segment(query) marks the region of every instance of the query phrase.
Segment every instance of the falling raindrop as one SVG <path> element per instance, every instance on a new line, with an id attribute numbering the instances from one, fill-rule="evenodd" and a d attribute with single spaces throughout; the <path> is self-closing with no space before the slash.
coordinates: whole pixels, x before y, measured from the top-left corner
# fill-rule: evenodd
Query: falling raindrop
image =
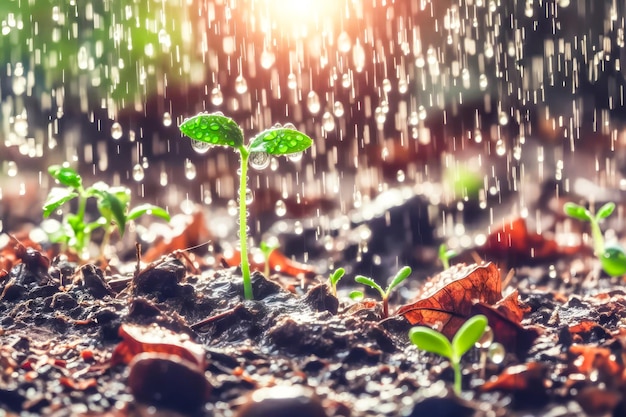
<path id="1" fill-rule="evenodd" d="M 303 152 L 294 152 L 296 153 L 291 153 L 286 155 L 287 159 L 291 161 L 292 162 L 298 162 L 301 160 L 303 156 Z"/>
<path id="2" fill-rule="evenodd" d="M 334 104 L 333 108 L 333 112 L 336 117 L 341 118 L 344 114 L 344 108 L 343 104 L 339 101 L 336 101 Z"/>
<path id="3" fill-rule="evenodd" d="M 491 362 L 495 364 L 499 364 L 502 363 L 506 355 L 506 351 L 504 347 L 501 343 L 496 342 L 490 345 L 488 351 L 488 356 Z"/>
<path id="4" fill-rule="evenodd" d="M 158 39 L 159 43 L 162 47 L 164 50 L 168 50 L 171 46 L 171 38 L 167 31 L 163 29 L 161 29 L 158 33 Z"/>
<path id="5" fill-rule="evenodd" d="M 504 126 L 508 124 L 509 120 L 509 118 L 506 112 L 500 112 L 499 115 L 498 120 L 500 125 Z"/>
<path id="6" fill-rule="evenodd" d="M 159 181 L 160 185 L 164 187 L 168 185 L 168 176 L 167 172 L 163 171 L 161 173 L 160 171 Z"/>
<path id="7" fill-rule="evenodd" d="M 13 177 L 17 176 L 18 172 L 18 166 L 16 162 L 14 161 L 8 161 L 7 166 L 7 176 L 12 177 Z"/>
<path id="8" fill-rule="evenodd" d="M 243 94 L 247 92 L 248 88 L 246 79 L 241 75 L 240 75 L 236 77 L 235 82 L 235 89 L 238 94 Z"/>
<path id="9" fill-rule="evenodd" d="M 287 84 L 288 88 L 293 90 L 297 88 L 297 78 L 295 74 L 293 73 L 289 73 L 287 77 Z"/>
<path id="10" fill-rule="evenodd" d="M 216 106 L 220 106 L 223 103 L 224 99 L 223 95 L 219 87 L 216 87 L 212 89 L 211 94 L 211 103 Z"/>
<path id="11" fill-rule="evenodd" d="M 278 160 L 275 158 L 271 158 L 270 165 L 270 170 L 274 172 L 275 171 L 278 169 L 279 165 Z"/>
<path id="12" fill-rule="evenodd" d="M 325 131 L 330 132 L 334 130 L 335 128 L 335 121 L 333 115 L 329 112 L 327 111 L 323 114 L 322 119 L 322 125 Z"/>
<path id="13" fill-rule="evenodd" d="M 483 349 L 487 348 L 491 346 L 494 338 L 494 334 L 492 329 L 490 328 L 492 327 L 487 326 L 479 340 L 475 342 L 475 346 L 480 349 Z"/>
<path id="14" fill-rule="evenodd" d="M 275 211 L 276 215 L 280 217 L 284 216 L 287 212 L 287 208 L 285 202 L 282 200 L 277 200 L 275 204 Z"/>
<path id="15" fill-rule="evenodd" d="M 350 75 L 346 73 L 342 75 L 342 79 L 341 83 L 343 88 L 349 88 L 351 85 L 351 79 Z"/>
<path id="16" fill-rule="evenodd" d="M 376 107 L 374 113 L 376 122 L 379 124 L 384 124 L 386 120 L 386 115 L 382 107 Z"/>
<path id="17" fill-rule="evenodd" d="M 405 94 L 408 90 L 408 84 L 407 80 L 403 77 L 398 82 L 398 92 L 401 94 Z"/>
<path id="18" fill-rule="evenodd" d="M 314 91 L 310 91 L 307 96 L 307 107 L 309 111 L 313 114 L 317 114 L 320 110 L 321 109 L 321 105 L 320 100 L 318 94 Z"/>
<path id="19" fill-rule="evenodd" d="M 236 201 L 232 199 L 227 202 L 227 213 L 231 216 L 236 216 L 238 213 L 238 206 Z"/>
<path id="20" fill-rule="evenodd" d="M 261 65 L 264 69 L 268 69 L 272 67 L 274 65 L 275 59 L 275 55 L 274 53 L 270 51 L 264 50 L 261 55 L 260 60 Z"/>
<path id="21" fill-rule="evenodd" d="M 397 181 L 400 183 L 401 183 L 405 181 L 405 172 L 402 170 L 398 170 L 396 176 Z"/>
<path id="22" fill-rule="evenodd" d="M 211 148 L 212 146 L 210 143 L 202 141 L 195 140 L 191 139 L 191 145 L 193 149 L 194 149 L 196 153 L 201 154 L 207 153 Z"/>
<path id="23" fill-rule="evenodd" d="M 479 87 L 481 91 L 485 91 L 488 85 L 488 80 L 486 75 L 484 74 L 480 74 L 479 79 Z"/>
<path id="24" fill-rule="evenodd" d="M 136 164 L 133 166 L 132 173 L 132 177 L 134 181 L 140 182 L 144 179 L 145 175 L 144 173 L 144 169 L 140 164 Z"/>
<path id="25" fill-rule="evenodd" d="M 270 165 L 270 159 L 271 159 L 269 154 L 265 152 L 252 152 L 249 157 L 250 165 L 253 168 L 257 170 L 262 170 L 266 168 Z"/>
<path id="26" fill-rule="evenodd" d="M 86 70 L 89 66 L 89 54 L 87 50 L 86 46 L 81 46 L 78 51 L 77 56 L 77 64 L 79 69 L 82 70 Z"/>
<path id="27" fill-rule="evenodd" d="M 390 80 L 386 78 L 382 81 L 382 87 L 384 92 L 389 93 L 392 89 L 392 85 Z"/>
<path id="28" fill-rule="evenodd" d="M 195 165 L 189 160 L 187 159 L 184 166 L 184 170 L 185 176 L 188 180 L 192 180 L 196 178 L 197 173 Z"/>
<path id="29" fill-rule="evenodd" d="M 366 60 L 365 51 L 362 45 L 358 41 L 354 46 L 352 51 L 353 57 L 353 62 L 356 71 L 360 73 L 364 69 Z"/>
<path id="30" fill-rule="evenodd" d="M 345 53 L 349 52 L 352 46 L 352 42 L 349 35 L 346 31 L 342 31 L 339 35 L 337 39 L 337 47 L 340 52 Z"/>
<path id="31" fill-rule="evenodd" d="M 420 120 L 425 120 L 427 116 L 427 113 L 425 107 L 422 105 L 421 104 L 418 108 L 418 116 Z"/>
<path id="32" fill-rule="evenodd" d="M 114 122 L 111 128 L 111 136 L 114 140 L 118 140 L 122 137 L 123 133 L 123 131 L 120 123 L 118 122 Z"/>
<path id="33" fill-rule="evenodd" d="M 163 124 L 166 128 L 167 127 L 171 126 L 172 122 L 172 117 L 170 113 L 169 112 L 165 112 L 163 116 Z"/>
<path id="34" fill-rule="evenodd" d="M 303 233 L 304 229 L 302 224 L 300 221 L 296 221 L 294 224 L 294 233 L 297 235 L 299 235 Z"/>

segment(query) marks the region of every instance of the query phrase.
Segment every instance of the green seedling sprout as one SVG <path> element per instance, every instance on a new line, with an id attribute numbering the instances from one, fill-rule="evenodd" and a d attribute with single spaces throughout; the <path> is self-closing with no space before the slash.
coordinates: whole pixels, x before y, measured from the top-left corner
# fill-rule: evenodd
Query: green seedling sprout
<path id="1" fill-rule="evenodd" d="M 605 204 L 594 214 L 584 207 L 574 203 L 569 202 L 564 205 L 564 213 L 571 217 L 583 221 L 589 222 L 590 224 L 593 243 L 594 255 L 600 259 L 602 268 L 609 276 L 621 276 L 626 274 L 626 253 L 623 247 L 618 244 L 605 244 L 604 236 L 599 225 L 602 220 L 610 216 L 616 208 L 615 203 L 611 202 Z"/>
<path id="2" fill-rule="evenodd" d="M 239 190 L 239 231 L 242 275 L 243 279 L 245 299 L 253 299 L 253 295 L 247 246 L 247 236 L 248 232 L 247 219 L 247 172 L 249 159 L 253 157 L 257 165 L 261 166 L 260 161 L 269 161 L 269 155 L 288 155 L 302 152 L 312 145 L 312 139 L 306 135 L 290 127 L 273 127 L 262 132 L 253 138 L 247 146 L 244 143 L 243 131 L 233 120 L 220 113 L 202 113 L 185 120 L 179 127 L 182 133 L 202 145 L 224 146 L 233 148 L 240 156 L 240 165 L 238 173 L 240 177 Z"/>
<path id="3" fill-rule="evenodd" d="M 450 259 L 456 256 L 457 256 L 457 252 L 451 249 L 448 249 L 446 244 L 442 243 L 439 247 L 439 249 L 438 256 L 443 266 L 443 269 L 446 270 L 450 268 Z"/>
<path id="4" fill-rule="evenodd" d="M 51 240 L 56 243 L 61 243 L 74 251 L 82 258 L 88 258 L 87 247 L 91 239 L 91 233 L 101 227 L 104 231 L 104 236 L 101 243 L 101 253 L 103 253 L 109 242 L 113 230 L 117 227 L 121 236 L 125 233 L 127 223 L 143 215 L 148 214 L 169 221 L 170 216 L 165 209 L 151 204 L 143 204 L 130 210 L 130 190 L 125 187 L 111 187 L 103 182 L 96 182 L 92 186 L 85 188 L 82 182 L 82 177 L 73 169 L 64 165 L 53 165 L 48 168 L 49 174 L 60 184 L 65 187 L 52 187 L 43 206 L 43 217 L 47 218 L 66 203 L 74 199 L 78 199 L 77 213 L 65 214 L 62 224 L 62 228 L 57 232 L 51 235 Z M 100 217 L 91 223 L 86 220 L 86 206 L 88 198 L 95 198 Z"/>
<path id="5" fill-rule="evenodd" d="M 278 249 L 279 245 L 277 240 L 273 239 L 272 242 L 267 241 L 263 241 L 259 243 L 259 248 L 263 255 L 264 259 L 264 273 L 265 277 L 270 277 L 270 256 L 274 250 Z"/>
<path id="6" fill-rule="evenodd" d="M 381 286 L 371 279 L 362 275 L 358 275 L 355 277 L 355 281 L 361 284 L 369 286 L 379 292 L 381 296 L 383 305 L 383 317 L 386 318 L 389 316 L 389 312 L 388 303 L 389 296 L 392 290 L 401 283 L 412 273 L 412 268 L 405 266 L 399 270 L 386 289 L 387 290 L 383 290 Z"/>
<path id="7" fill-rule="evenodd" d="M 462 390 L 462 377 L 460 363 L 462 357 L 481 337 L 485 331 L 489 320 L 483 315 L 475 315 L 469 319 L 462 325 L 454 336 L 451 342 L 441 333 L 428 327 L 422 326 L 413 327 L 409 332 L 409 340 L 421 350 L 437 354 L 448 359 L 454 371 L 454 389 L 457 395 L 460 395 Z"/>
<path id="8" fill-rule="evenodd" d="M 345 274 L 345 269 L 340 267 L 335 270 L 329 277 L 329 283 L 331 290 L 332 294 L 336 297 L 337 297 L 337 286 L 338 282 L 342 279 Z"/>

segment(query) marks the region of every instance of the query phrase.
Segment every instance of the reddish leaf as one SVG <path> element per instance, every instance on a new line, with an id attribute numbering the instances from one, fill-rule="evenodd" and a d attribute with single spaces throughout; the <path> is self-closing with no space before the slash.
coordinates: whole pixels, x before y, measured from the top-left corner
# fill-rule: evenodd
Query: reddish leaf
<path id="1" fill-rule="evenodd" d="M 555 240 L 545 238 L 542 234 L 529 232 L 525 219 L 521 218 L 516 218 L 504 223 L 502 227 L 492 232 L 488 237 L 483 249 L 489 257 L 505 258 L 515 262 L 519 262 L 542 259 L 551 259 L 561 255 L 567 255 L 577 253 L 580 246 L 572 247 L 559 247 Z"/>
<path id="2" fill-rule="evenodd" d="M 546 388 L 546 381 L 545 379 L 547 371 L 545 365 L 534 362 L 513 366 L 507 368 L 496 378 L 486 382 L 481 386 L 480 390 L 486 392 L 498 390 L 508 392 L 517 391 L 521 391 L 539 389 L 545 392 Z"/>
<path id="3" fill-rule="evenodd" d="M 403 316 L 413 325 L 423 325 L 435 328 L 451 339 L 459 328 L 471 314 L 475 302 L 481 302 L 489 305 L 493 305 L 502 298 L 500 274 L 494 264 L 490 263 L 482 266 L 474 265 L 467 266 L 458 264 L 444 271 L 430 280 L 425 285 L 422 293 L 418 295 L 419 301 L 402 307 L 395 313 Z"/>
<path id="4" fill-rule="evenodd" d="M 82 380 L 78 380 L 67 377 L 60 377 L 59 380 L 60 384 L 71 389 L 80 391 L 84 391 L 90 388 L 94 388 L 98 386 L 98 381 L 94 378 L 90 378 Z"/>
<path id="5" fill-rule="evenodd" d="M 131 324 L 123 324 L 119 330 L 119 335 L 123 339 L 115 348 L 111 360 L 112 364 L 116 364 L 121 363 L 128 364 L 137 354 L 145 352 L 158 352 L 172 354 L 179 356 L 198 366 L 201 370 L 205 368 L 205 355 L 203 347 L 190 340 L 186 334 L 178 334 L 155 325 L 151 326 L 143 326 Z"/>
<path id="6" fill-rule="evenodd" d="M 281 274 L 293 277 L 311 277 L 315 276 L 315 270 L 312 266 L 294 261 L 287 257 L 281 252 L 276 249 L 270 253 L 269 262 L 270 270 L 276 272 L 280 272 Z M 241 255 L 239 251 L 229 251 L 227 255 L 224 253 L 224 259 L 228 266 L 236 266 L 240 264 L 241 260 Z M 259 262 L 252 257 L 250 257 L 250 267 L 252 271 L 256 271 L 263 272 L 265 267 L 264 262 Z"/>

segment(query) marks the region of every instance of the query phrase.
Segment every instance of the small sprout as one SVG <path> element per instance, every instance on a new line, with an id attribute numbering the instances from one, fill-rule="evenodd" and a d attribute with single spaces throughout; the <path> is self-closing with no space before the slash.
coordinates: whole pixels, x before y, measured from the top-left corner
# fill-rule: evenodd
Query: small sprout
<path id="1" fill-rule="evenodd" d="M 454 336 L 451 342 L 441 333 L 428 327 L 423 326 L 413 327 L 409 332 L 409 340 L 421 350 L 437 354 L 449 360 L 454 371 L 454 389 L 457 395 L 460 395 L 462 388 L 462 377 L 460 363 L 462 357 L 482 336 L 487 326 L 488 322 L 487 318 L 483 315 L 475 315 L 469 319 L 462 325 Z"/>
<path id="2" fill-rule="evenodd" d="M 108 244 L 115 225 L 122 237 L 125 232 L 127 223 L 143 215 L 148 214 L 169 221 L 170 217 L 168 212 L 163 208 L 149 204 L 140 205 L 130 210 L 130 190 L 125 187 L 111 187 L 103 182 L 97 182 L 90 187 L 84 188 L 81 176 L 73 169 L 63 165 L 53 165 L 48 168 L 49 174 L 65 187 L 54 187 L 50 190 L 42 209 L 44 218 L 48 217 L 66 203 L 76 198 L 78 199 L 78 208 L 76 214 L 68 214 L 63 218 L 62 228 L 51 237 L 52 241 L 63 244 L 77 253 L 81 257 L 86 258 L 88 254 L 87 249 L 93 231 L 99 228 L 104 228 L 104 235 L 101 245 L 102 254 Z M 95 198 L 100 217 L 93 222 L 86 222 L 86 206 L 88 198 Z"/>
<path id="3" fill-rule="evenodd" d="M 240 178 L 239 189 L 239 226 L 241 266 L 244 288 L 244 298 L 251 300 L 253 296 L 247 246 L 248 227 L 247 222 L 247 176 L 248 162 L 251 156 L 266 155 L 287 155 L 302 152 L 310 147 L 313 142 L 310 137 L 292 128 L 284 127 L 273 127 L 262 132 L 253 138 L 247 146 L 244 143 L 243 131 L 233 120 L 220 113 L 202 113 L 185 120 L 179 127 L 182 133 L 194 141 L 206 143 L 213 145 L 230 147 L 240 154 L 240 161 L 239 174 Z"/>
<path id="4" fill-rule="evenodd" d="M 337 297 L 337 292 L 336 288 L 338 283 L 343 277 L 345 274 L 345 269 L 343 268 L 337 268 L 329 277 L 329 282 L 332 294 L 336 297 Z"/>
<path id="5" fill-rule="evenodd" d="M 457 252 L 451 249 L 447 249 L 447 245 L 443 242 L 439 247 L 439 249 L 438 256 L 443 266 L 443 269 L 446 270 L 450 268 L 450 258 L 457 256 Z"/>
<path id="6" fill-rule="evenodd" d="M 279 245 L 278 241 L 276 239 L 272 239 L 272 242 L 264 241 L 260 242 L 259 248 L 263 254 L 264 260 L 264 273 L 265 277 L 270 277 L 270 256 L 274 250 L 278 249 Z"/>
<path id="7" fill-rule="evenodd" d="M 569 202 L 564 204 L 564 212 L 569 216 L 576 219 L 590 223 L 591 231 L 593 242 L 594 253 L 599 259 L 603 270 L 610 276 L 621 276 L 626 274 L 626 253 L 623 247 L 617 244 L 606 245 L 599 223 L 612 214 L 616 207 L 615 203 L 611 202 L 605 204 L 599 209 L 595 215 L 584 207 L 574 203 Z"/>
<path id="8" fill-rule="evenodd" d="M 383 304 L 383 317 L 387 318 L 389 315 L 388 301 L 391 291 L 402 282 L 410 275 L 412 271 L 410 267 L 406 266 L 399 270 L 388 286 L 386 290 L 383 290 L 382 287 L 370 278 L 360 275 L 355 276 L 355 281 L 364 285 L 370 286 L 372 288 L 376 290 L 380 293 Z"/>

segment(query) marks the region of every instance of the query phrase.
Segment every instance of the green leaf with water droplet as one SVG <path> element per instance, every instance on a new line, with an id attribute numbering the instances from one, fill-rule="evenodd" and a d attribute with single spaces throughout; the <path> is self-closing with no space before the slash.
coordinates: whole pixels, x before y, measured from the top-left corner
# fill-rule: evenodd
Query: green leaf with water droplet
<path id="1" fill-rule="evenodd" d="M 78 194 L 71 189 L 65 188 L 55 187 L 51 189 L 43 206 L 43 214 L 44 218 L 49 217 L 51 213 L 67 202 L 79 196 Z"/>
<path id="2" fill-rule="evenodd" d="M 48 168 L 48 173 L 62 184 L 69 187 L 78 188 L 82 187 L 82 179 L 80 175 L 73 169 L 68 167 L 64 167 L 60 165 L 53 165 Z"/>
<path id="3" fill-rule="evenodd" d="M 154 216 L 169 221 L 170 217 L 169 213 L 164 209 L 160 207 L 150 204 L 143 204 L 134 208 L 128 213 L 127 218 L 128 221 L 133 220 L 141 216 L 146 214 Z"/>
<path id="4" fill-rule="evenodd" d="M 304 151 L 310 147 L 313 142 L 311 138 L 304 134 L 296 130 L 287 128 L 272 128 L 262 132 L 253 139 L 249 147 L 249 152 L 266 152 L 272 155 L 285 155 Z"/>
<path id="5" fill-rule="evenodd" d="M 452 342 L 453 352 L 459 360 L 469 349 L 473 347 L 476 341 L 478 341 L 485 331 L 488 323 L 486 316 L 482 315 L 476 315 L 467 320 L 459 329 L 453 338 Z"/>
<path id="6" fill-rule="evenodd" d="M 122 201 L 118 197 L 118 196 L 108 191 L 99 191 L 98 209 L 103 217 L 109 221 L 116 221 L 121 237 L 125 234 L 126 219 L 126 212 L 125 214 L 126 207 Z"/>
<path id="7" fill-rule="evenodd" d="M 242 147 L 244 142 L 243 133 L 241 129 L 234 120 L 223 115 L 215 113 L 211 114 L 206 113 L 202 113 L 185 120 L 179 127 L 182 133 L 192 139 L 220 146 L 229 146 L 234 148 L 238 148 Z"/>

